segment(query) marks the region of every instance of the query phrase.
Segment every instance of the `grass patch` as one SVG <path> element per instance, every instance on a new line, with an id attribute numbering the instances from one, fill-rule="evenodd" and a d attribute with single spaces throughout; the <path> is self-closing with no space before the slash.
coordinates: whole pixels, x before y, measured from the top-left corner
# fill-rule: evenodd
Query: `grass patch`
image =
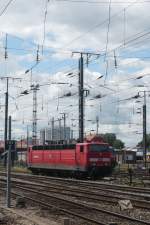
<path id="1" fill-rule="evenodd" d="M 20 165 L 17 165 L 11 168 L 12 173 L 13 172 L 20 173 L 31 173 L 30 169 L 29 171 L 28 168 Z M 5 172 L 7 168 L 3 167 L 5 166 L 0 165 L 0 171 Z"/>
<path id="2" fill-rule="evenodd" d="M 25 167 L 20 166 L 16 166 L 12 168 L 13 173 L 14 172 L 21 173 L 32 173 Z"/>

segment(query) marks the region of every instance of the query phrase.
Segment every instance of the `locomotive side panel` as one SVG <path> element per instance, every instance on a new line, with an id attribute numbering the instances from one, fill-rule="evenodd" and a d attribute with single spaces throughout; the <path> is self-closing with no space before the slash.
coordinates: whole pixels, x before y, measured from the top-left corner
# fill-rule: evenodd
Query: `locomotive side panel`
<path id="1" fill-rule="evenodd" d="M 49 150 L 47 146 L 45 150 L 43 146 L 43 150 L 39 150 L 37 149 L 42 147 L 37 145 L 36 150 L 34 150 L 31 148 L 29 152 L 28 150 L 28 167 L 31 168 L 46 169 L 51 170 L 75 170 L 77 169 L 76 162 L 76 153 L 75 148 L 72 147 L 72 149 L 67 148 L 65 149 L 58 149 L 60 150 L 54 149 L 51 147 Z"/>
<path id="2" fill-rule="evenodd" d="M 76 147 L 76 162 L 78 170 L 84 171 L 87 172 L 87 165 L 88 167 L 87 162 L 87 144 L 85 143 L 83 144 L 77 144 Z"/>
<path id="3" fill-rule="evenodd" d="M 30 160 L 31 164 L 36 164 L 34 165 L 38 164 L 42 164 L 41 163 L 43 160 L 43 150 L 38 150 L 34 151 L 35 150 L 31 151 L 30 158 Z"/>
<path id="4" fill-rule="evenodd" d="M 62 150 L 60 153 L 61 157 L 60 162 L 60 166 L 65 169 L 75 170 L 76 168 L 76 154 L 75 150 L 71 150 L 67 149 L 69 150 Z"/>
<path id="5" fill-rule="evenodd" d="M 56 165 L 60 162 L 60 151 L 58 150 L 45 150 L 44 152 L 42 164 L 43 164 L 43 168 L 48 168 L 55 169 Z"/>

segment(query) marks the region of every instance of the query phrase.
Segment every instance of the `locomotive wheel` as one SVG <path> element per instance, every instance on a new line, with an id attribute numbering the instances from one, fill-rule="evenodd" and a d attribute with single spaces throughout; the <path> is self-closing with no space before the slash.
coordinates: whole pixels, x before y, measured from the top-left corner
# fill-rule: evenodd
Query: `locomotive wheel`
<path id="1" fill-rule="evenodd" d="M 29 168 L 31 171 L 33 175 L 39 175 L 39 172 L 41 172 L 37 169 Z"/>

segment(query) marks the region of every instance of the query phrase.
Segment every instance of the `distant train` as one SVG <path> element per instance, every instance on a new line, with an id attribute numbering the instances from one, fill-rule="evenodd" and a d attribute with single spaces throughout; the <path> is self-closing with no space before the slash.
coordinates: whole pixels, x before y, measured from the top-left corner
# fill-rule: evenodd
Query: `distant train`
<path id="1" fill-rule="evenodd" d="M 73 144 L 53 144 L 49 145 L 33 146 L 28 149 L 27 157 L 27 161 L 28 167 L 33 173 L 37 173 L 44 172 L 50 174 L 56 174 L 60 176 L 63 175 L 69 175 L 75 177 L 97 177 L 101 176 L 105 174 L 111 173 L 116 161 L 113 149 L 106 143 L 102 142 L 96 142 L 88 142 Z"/>

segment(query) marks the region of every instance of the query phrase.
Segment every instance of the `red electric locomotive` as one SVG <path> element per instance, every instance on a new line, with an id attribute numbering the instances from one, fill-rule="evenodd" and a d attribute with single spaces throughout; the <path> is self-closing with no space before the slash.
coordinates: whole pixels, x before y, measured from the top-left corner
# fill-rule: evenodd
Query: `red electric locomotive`
<path id="1" fill-rule="evenodd" d="M 27 159 L 28 167 L 32 172 L 36 173 L 43 172 L 47 172 L 50 174 L 54 173 L 61 175 L 68 174 L 77 177 L 85 176 L 86 177 L 97 177 L 112 171 L 114 164 L 114 155 L 111 149 L 107 143 L 101 142 L 84 142 L 86 143 L 68 144 L 55 144 L 39 146 L 33 146 L 28 149 L 28 155 Z"/>

